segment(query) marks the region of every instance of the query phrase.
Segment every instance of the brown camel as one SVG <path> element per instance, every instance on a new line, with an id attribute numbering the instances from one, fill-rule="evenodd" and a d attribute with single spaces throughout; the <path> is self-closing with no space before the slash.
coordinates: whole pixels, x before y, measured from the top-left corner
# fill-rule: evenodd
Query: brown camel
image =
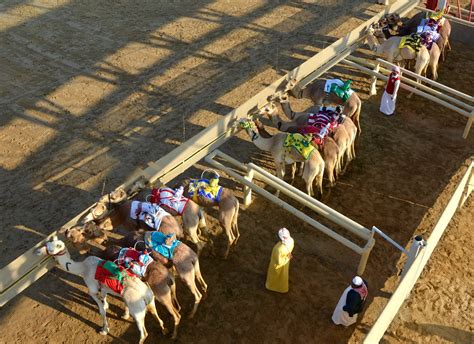
<path id="1" fill-rule="evenodd" d="M 439 47 L 441 53 L 441 57 L 444 62 L 447 49 L 451 50 L 451 48 L 449 40 L 452 28 L 450 23 L 448 19 L 444 18 L 442 19 L 443 23 L 439 31 L 440 37 L 437 43 Z M 426 18 L 426 14 L 423 12 L 419 12 L 401 26 L 398 31 L 399 35 L 403 36 L 408 35 L 416 31 L 422 20 Z"/>
<path id="2" fill-rule="evenodd" d="M 313 196 L 313 183 L 315 178 L 322 197 L 323 192 L 322 185 L 325 163 L 321 155 L 317 149 L 312 150 L 307 159 L 304 158 L 301 153 L 297 151 L 294 147 L 283 147 L 289 133 L 279 133 L 267 138 L 260 136 L 254 122 L 246 120 L 241 120 L 240 124 L 247 132 L 252 142 L 260 149 L 271 153 L 275 162 L 276 168 L 276 173 L 277 177 L 283 180 L 285 173 L 285 165 L 292 164 L 292 170 L 291 181 L 293 182 L 296 170 L 294 163 L 299 162 L 304 162 L 303 177 L 306 184 L 306 191 L 308 195 Z M 277 195 L 280 193 L 277 191 Z"/>
<path id="3" fill-rule="evenodd" d="M 178 275 L 185 285 L 189 288 L 195 299 L 194 306 L 188 318 L 194 317 L 200 302 L 203 296 L 196 284 L 196 279 L 205 294 L 207 291 L 207 286 L 201 274 L 199 260 L 197 254 L 188 246 L 181 242 L 174 248 L 172 263 Z M 115 243 L 122 247 L 134 247 L 139 242 L 143 242 L 144 236 L 144 231 L 135 231 L 125 236 L 122 240 Z M 152 250 L 152 258 L 159 262 L 163 261 L 164 257 Z M 140 250 L 140 246 L 136 248 Z"/>
<path id="4" fill-rule="evenodd" d="M 333 138 L 328 138 L 321 152 L 326 164 L 325 168 L 328 179 L 331 186 L 333 185 L 338 174 L 343 173 L 342 169 L 344 157 L 347 156 L 346 164 L 355 158 L 355 139 L 357 135 L 357 129 L 351 119 L 346 117 L 345 121 L 335 129 Z M 263 113 L 269 117 L 279 130 L 286 132 L 297 132 L 298 128 L 307 125 L 309 116 L 312 113 L 308 111 L 300 112 L 294 112 L 291 107 L 288 101 L 288 97 L 284 96 L 278 99 L 283 110 L 287 117 L 293 117 L 293 121 L 288 122 L 284 122 L 278 114 L 278 108 L 272 103 L 263 109 Z"/>
<path id="5" fill-rule="evenodd" d="M 227 237 L 227 247 L 224 255 L 224 259 L 227 259 L 231 247 L 235 247 L 240 236 L 240 233 L 238 227 L 239 201 L 238 200 L 230 189 L 223 188 L 219 201 L 211 200 L 207 198 L 198 196 L 192 200 L 203 208 L 210 208 L 218 206 L 219 210 L 219 222 Z M 192 180 L 186 179 L 181 184 L 184 188 L 184 196 L 189 198 L 189 186 Z"/>
<path id="6" fill-rule="evenodd" d="M 155 297 L 168 311 L 173 318 L 174 322 L 174 329 L 172 339 L 176 339 L 177 337 L 179 322 L 180 324 L 181 315 L 179 314 L 180 306 L 176 297 L 176 286 L 173 275 L 169 271 L 164 265 L 157 261 L 154 261 L 148 265 L 144 276 L 143 281 L 147 283 L 153 291 Z M 116 245 L 109 245 L 100 257 L 107 260 L 115 261 L 118 257 L 121 247 Z"/>
<path id="7" fill-rule="evenodd" d="M 346 102 L 331 92 L 329 96 L 324 90 L 327 79 L 317 79 L 301 91 L 300 94 L 296 95 L 292 91 L 296 84 L 294 81 L 290 81 L 287 86 L 287 91 L 295 97 L 298 98 L 307 98 L 312 100 L 315 105 L 333 104 L 344 105 L 343 114 L 351 119 L 357 127 L 359 136 L 361 132 L 360 119 L 360 115 L 362 103 L 356 92 L 353 92 Z M 290 116 L 292 121 L 295 118 Z"/>

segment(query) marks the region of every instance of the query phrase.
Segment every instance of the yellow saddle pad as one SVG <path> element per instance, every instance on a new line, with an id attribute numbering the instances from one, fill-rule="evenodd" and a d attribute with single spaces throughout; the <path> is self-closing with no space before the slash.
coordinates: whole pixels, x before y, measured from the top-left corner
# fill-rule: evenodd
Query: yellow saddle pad
<path id="1" fill-rule="evenodd" d="M 311 136 L 305 136 L 301 134 L 295 133 L 297 134 L 288 134 L 284 142 L 284 147 L 289 148 L 294 148 L 302 155 L 305 160 L 307 160 L 315 148 L 314 147 L 311 143 Z"/>
<path id="2" fill-rule="evenodd" d="M 200 179 L 192 179 L 188 189 L 188 196 L 196 202 L 198 197 L 204 197 L 210 200 L 215 201 L 219 203 L 222 192 L 222 187 L 217 184 L 216 180 Z"/>
<path id="3" fill-rule="evenodd" d="M 422 43 L 421 38 L 419 35 L 414 34 L 407 36 L 403 36 L 400 42 L 399 47 L 399 48 L 403 48 L 406 47 L 410 49 L 414 52 L 416 53 L 420 50 Z"/>

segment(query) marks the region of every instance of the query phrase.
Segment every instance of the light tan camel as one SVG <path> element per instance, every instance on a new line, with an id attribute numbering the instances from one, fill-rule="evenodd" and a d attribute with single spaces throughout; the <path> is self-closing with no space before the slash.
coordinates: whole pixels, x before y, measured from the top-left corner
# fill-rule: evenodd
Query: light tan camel
<path id="1" fill-rule="evenodd" d="M 193 318 L 201 301 L 203 296 L 196 284 L 196 279 L 205 294 L 207 291 L 208 287 L 201 274 L 199 260 L 197 254 L 188 246 L 181 242 L 175 247 L 173 254 L 172 263 L 178 275 L 183 282 L 190 290 L 194 297 L 194 306 L 188 318 Z M 144 236 L 144 231 L 135 231 L 125 236 L 124 238 L 115 243 L 122 247 L 134 247 L 139 242 L 143 242 Z M 160 254 L 152 250 L 152 258 L 159 262 L 163 261 L 164 257 Z M 137 249 L 141 249 L 138 246 Z"/>
<path id="2" fill-rule="evenodd" d="M 297 83 L 293 80 L 289 82 L 286 87 L 286 92 L 288 92 L 296 98 L 304 98 L 311 99 L 315 105 L 327 105 L 334 104 L 343 106 L 343 114 L 351 119 L 356 126 L 359 134 L 361 133 L 360 116 L 362 103 L 357 93 L 353 92 L 346 102 L 331 92 L 329 95 L 324 91 L 327 79 L 317 79 L 302 90 L 301 90 L 299 94 L 295 94 L 293 90 Z M 290 113 L 289 117 L 291 121 L 296 117 Z"/>
<path id="3" fill-rule="evenodd" d="M 451 50 L 450 40 L 450 36 L 452 29 L 451 25 L 448 19 L 444 18 L 442 20 L 442 25 L 439 31 L 440 37 L 436 43 L 440 50 L 442 60 L 444 61 L 446 57 L 447 50 Z M 408 35 L 416 31 L 422 20 L 422 19 L 426 18 L 426 14 L 423 12 L 419 12 L 401 26 L 397 32 L 401 35 Z"/>
<path id="4" fill-rule="evenodd" d="M 204 197 L 199 196 L 193 200 L 201 207 L 206 208 L 211 208 L 217 206 L 219 210 L 218 220 L 227 237 L 227 247 L 224 255 L 224 259 L 227 259 L 230 249 L 236 245 L 240 235 L 238 226 L 239 202 L 231 190 L 227 188 L 223 188 L 219 201 L 217 202 Z M 189 198 L 189 186 L 192 180 L 188 179 L 185 179 L 181 184 L 184 188 L 184 196 Z"/>
<path id="5" fill-rule="evenodd" d="M 270 152 L 275 162 L 276 168 L 276 176 L 283 180 L 285 173 L 285 166 L 290 163 L 292 167 L 291 182 L 293 182 L 295 177 L 296 167 L 294 163 L 300 162 L 304 162 L 303 176 L 306 186 L 306 191 L 308 195 L 313 196 L 313 183 L 315 179 L 321 195 L 323 194 L 322 182 L 325 168 L 325 163 L 321 155 L 317 149 L 313 149 L 307 160 L 293 147 L 284 147 L 284 143 L 288 135 L 293 135 L 288 133 L 278 133 L 268 138 L 260 136 L 254 122 L 247 120 L 241 120 L 240 124 L 247 132 L 252 142 L 260 149 L 264 151 Z M 277 195 L 280 193 L 277 191 Z"/>
<path id="6" fill-rule="evenodd" d="M 143 279 L 152 289 L 156 299 L 165 307 L 173 318 L 174 322 L 174 327 L 172 339 L 177 339 L 178 327 L 180 322 L 181 316 L 179 313 L 180 309 L 180 306 L 176 296 L 176 286 L 173 275 L 169 271 L 164 265 L 157 261 L 154 261 L 148 265 Z M 100 257 L 114 262 L 118 257 L 121 247 L 116 245 L 109 245 Z"/>
<path id="7" fill-rule="evenodd" d="M 105 336 L 109 331 L 108 323 L 106 313 L 108 306 L 106 298 L 107 294 L 118 296 L 124 300 L 126 306 L 124 316 L 121 318 L 128 319 L 131 313 L 137 325 L 140 335 L 139 343 L 142 344 L 148 335 L 145 326 L 145 315 L 149 310 L 160 324 L 163 334 L 167 334 L 163 322 L 158 315 L 155 305 L 153 291 L 143 282 L 138 278 L 129 276 L 125 276 L 123 281 L 124 287 L 122 295 L 116 293 L 106 286 L 99 283 L 95 278 L 96 269 L 101 259 L 94 256 L 87 257 L 84 261 L 80 262 L 73 261 L 64 243 L 56 237 L 54 237 L 34 253 L 38 255 L 46 255 L 54 257 L 57 264 L 64 270 L 68 272 L 82 277 L 88 289 L 89 294 L 97 304 L 103 321 L 103 325 L 99 333 Z"/>
<path id="8" fill-rule="evenodd" d="M 440 45 L 443 44 L 443 37 L 440 36 L 437 42 L 434 42 L 429 50 L 430 57 L 428 67 L 430 67 L 433 81 L 438 78 L 438 69 L 439 61 L 441 54 L 441 50 Z M 375 35 L 377 37 L 381 37 L 383 34 L 385 38 L 388 39 L 395 36 L 390 32 L 388 30 L 390 23 L 382 22 L 377 23 L 379 24 L 374 25 Z M 426 77 L 426 69 L 422 72 Z M 410 32 L 410 34 L 416 32 L 416 26 L 413 32 Z"/>
<path id="9" fill-rule="evenodd" d="M 408 47 L 398 48 L 403 37 L 397 36 L 393 36 L 386 40 L 383 34 L 378 35 L 381 37 L 375 35 L 376 31 L 372 24 L 367 31 L 367 39 L 369 47 L 378 54 L 384 56 L 388 62 L 395 63 L 401 63 L 405 60 L 415 60 L 415 74 L 421 75 L 428 66 L 430 59 L 430 54 L 426 46 L 422 45 L 417 53 Z"/>
<path id="10" fill-rule="evenodd" d="M 346 118 L 342 125 L 338 126 L 334 132 L 333 139 L 326 140 L 322 153 L 326 164 L 325 168 L 328 179 L 332 186 L 338 174 L 343 173 L 344 157 L 347 157 L 346 165 L 355 158 L 355 141 L 357 134 L 357 128 L 350 118 Z M 293 116 L 293 121 L 287 122 L 282 120 L 278 113 L 278 108 L 272 103 L 264 108 L 264 112 L 281 131 L 288 132 L 295 132 L 300 127 L 307 125 L 311 111 L 295 112 L 292 110 L 287 97 L 277 98 L 280 103 L 282 109 L 287 117 Z"/>

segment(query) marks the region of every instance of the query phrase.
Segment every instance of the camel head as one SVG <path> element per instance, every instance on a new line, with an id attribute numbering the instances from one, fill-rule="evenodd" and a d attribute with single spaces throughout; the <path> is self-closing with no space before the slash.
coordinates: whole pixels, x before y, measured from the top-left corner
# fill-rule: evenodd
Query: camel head
<path id="1" fill-rule="evenodd" d="M 57 256 L 65 254 L 68 251 L 64 242 L 58 239 L 56 235 L 54 235 L 44 246 L 36 250 L 35 253 L 36 255 L 41 256 L 47 255 L 50 256 Z"/>
<path id="2" fill-rule="evenodd" d="M 256 140 L 259 137 L 255 123 L 252 120 L 248 119 L 241 119 L 239 122 L 240 127 L 246 130 L 252 141 Z"/>
<path id="3" fill-rule="evenodd" d="M 267 117 L 270 119 L 274 116 L 278 114 L 278 108 L 275 103 L 275 102 L 272 101 L 259 110 L 259 114 Z"/>
<path id="4" fill-rule="evenodd" d="M 89 251 L 89 247 L 87 244 L 87 239 L 85 235 L 83 226 L 74 226 L 74 227 L 66 229 L 64 232 L 65 236 L 81 254 L 85 254 Z"/>

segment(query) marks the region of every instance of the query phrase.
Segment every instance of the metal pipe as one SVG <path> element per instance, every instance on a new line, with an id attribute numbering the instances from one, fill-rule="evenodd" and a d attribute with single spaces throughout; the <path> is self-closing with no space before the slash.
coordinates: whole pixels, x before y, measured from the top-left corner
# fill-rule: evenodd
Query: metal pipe
<path id="1" fill-rule="evenodd" d="M 377 233 L 394 246 L 398 249 L 405 254 L 408 254 L 408 251 L 383 232 L 379 229 L 373 225 L 372 230 L 373 231 Z"/>
<path id="2" fill-rule="evenodd" d="M 259 176 L 264 177 L 266 182 L 273 187 L 292 198 L 302 203 L 322 216 L 332 221 L 362 238 L 367 240 L 371 236 L 371 231 L 358 223 L 350 219 L 319 201 L 291 185 L 282 180 L 258 166 L 250 162 L 248 166 L 256 171 L 257 174 L 256 179 Z"/>
<path id="3" fill-rule="evenodd" d="M 322 224 L 316 221 L 307 215 L 265 190 L 250 182 L 236 172 L 216 161 L 211 159 L 206 159 L 207 162 L 223 171 L 241 183 L 248 186 L 254 191 L 281 207 L 330 237 L 334 239 L 359 254 L 362 254 L 363 249 L 349 240 L 338 234 Z"/>

